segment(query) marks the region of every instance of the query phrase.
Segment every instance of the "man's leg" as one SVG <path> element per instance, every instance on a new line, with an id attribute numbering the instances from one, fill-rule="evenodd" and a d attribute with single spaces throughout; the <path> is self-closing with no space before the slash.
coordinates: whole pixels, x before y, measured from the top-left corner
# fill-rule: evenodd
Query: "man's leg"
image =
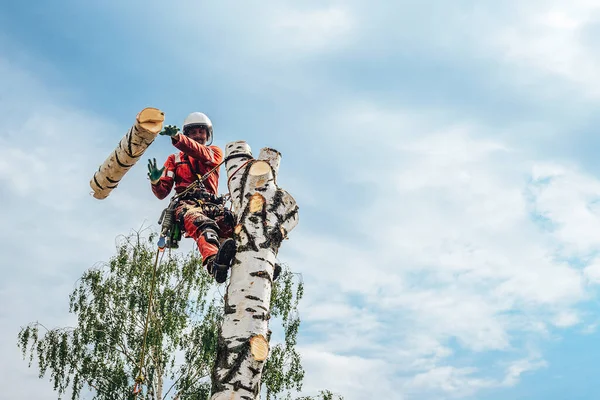
<path id="1" fill-rule="evenodd" d="M 229 267 L 232 259 L 235 255 L 235 242 L 231 239 L 220 244 L 218 233 L 219 228 L 215 221 L 207 216 L 201 206 L 188 203 L 182 203 L 176 211 L 176 216 L 180 221 L 183 220 L 184 229 L 188 235 L 193 238 L 196 242 L 203 260 L 203 264 L 211 275 L 215 276 L 216 281 L 220 283 L 225 282 L 227 275 L 227 270 Z"/>
<path id="2" fill-rule="evenodd" d="M 219 242 L 217 232 L 218 227 L 214 221 L 206 216 L 200 206 L 185 201 L 180 204 L 176 210 L 175 215 L 178 221 L 183 222 L 183 228 L 189 237 L 193 238 L 196 242 L 204 263 L 205 264 L 207 259 L 216 254 L 219 246 Z"/>

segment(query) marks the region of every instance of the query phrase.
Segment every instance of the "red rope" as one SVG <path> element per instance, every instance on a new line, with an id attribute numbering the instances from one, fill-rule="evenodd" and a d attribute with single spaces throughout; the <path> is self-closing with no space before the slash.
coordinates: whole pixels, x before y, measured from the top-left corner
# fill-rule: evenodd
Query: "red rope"
<path id="1" fill-rule="evenodd" d="M 240 167 L 236 169 L 234 173 L 232 173 L 228 179 L 227 184 L 228 189 L 229 187 L 229 185 L 232 178 L 237 172 L 247 164 L 252 161 L 256 161 L 253 159 L 249 159 L 240 166 Z"/>

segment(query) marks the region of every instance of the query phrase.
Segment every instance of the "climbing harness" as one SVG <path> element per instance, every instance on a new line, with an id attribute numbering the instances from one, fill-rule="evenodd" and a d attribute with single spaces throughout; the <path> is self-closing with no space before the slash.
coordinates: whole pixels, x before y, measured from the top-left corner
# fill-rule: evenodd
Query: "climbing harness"
<path id="1" fill-rule="evenodd" d="M 161 232 L 158 243 L 159 252 L 167 248 L 178 248 L 178 243 L 181 238 L 181 226 L 176 222 L 175 211 L 180 199 L 191 193 L 195 190 L 204 187 L 203 182 L 227 160 L 223 160 L 223 161 L 210 170 L 202 177 L 198 176 L 198 179 L 193 182 L 181 192 L 176 194 L 172 197 L 168 206 L 163 210 L 157 224 L 161 225 Z"/>
<path id="2" fill-rule="evenodd" d="M 198 179 L 193 182 L 189 185 L 181 192 L 176 194 L 172 197 L 168 206 L 163 210 L 157 224 L 161 225 L 161 232 L 158 243 L 160 252 L 166 248 L 178 248 L 178 243 L 181 238 L 181 227 L 177 222 L 175 216 L 175 211 L 181 199 L 198 189 L 202 189 L 204 181 L 223 164 L 233 158 L 247 156 L 244 154 L 235 154 L 227 157 L 203 176 L 198 175 Z M 217 196 L 205 191 L 201 194 L 204 198 L 208 197 L 209 202 L 217 204 L 221 203 L 224 204 L 231 195 L 228 193 L 222 196 Z M 230 176 L 229 180 L 244 166 L 251 160 L 249 160 L 244 163 Z"/>

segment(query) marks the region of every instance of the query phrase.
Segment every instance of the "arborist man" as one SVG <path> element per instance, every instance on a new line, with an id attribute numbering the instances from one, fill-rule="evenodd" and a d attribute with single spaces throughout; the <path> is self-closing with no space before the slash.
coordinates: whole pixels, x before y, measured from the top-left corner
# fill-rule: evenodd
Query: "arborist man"
<path id="1" fill-rule="evenodd" d="M 151 182 L 152 193 L 160 200 L 168 196 L 174 185 L 176 193 L 181 193 L 193 182 L 204 177 L 203 182 L 180 198 L 174 213 L 175 219 L 181 226 L 187 237 L 192 237 L 196 242 L 208 273 L 212 275 L 219 284 L 226 281 L 228 269 L 235 255 L 235 241 L 231 238 L 234 222 L 232 213 L 224 208 L 224 199 L 218 195 L 219 166 L 223 159 L 223 151 L 213 144 L 213 125 L 209 118 L 202 112 L 194 112 L 186 116 L 181 133 L 176 126 L 167 126 L 159 134 L 170 137 L 172 143 L 180 152 L 169 156 L 161 169 L 157 169 L 156 158 L 148 162 L 148 176 Z M 213 169 L 209 176 L 203 176 Z"/>

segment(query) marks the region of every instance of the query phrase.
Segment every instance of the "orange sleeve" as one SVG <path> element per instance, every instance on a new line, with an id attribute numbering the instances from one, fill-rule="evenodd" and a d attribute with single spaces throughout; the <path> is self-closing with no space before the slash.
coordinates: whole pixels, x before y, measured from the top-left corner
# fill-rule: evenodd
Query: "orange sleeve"
<path id="1" fill-rule="evenodd" d="M 165 168 L 161 177 L 159 181 L 151 185 L 152 191 L 157 198 L 161 200 L 168 196 L 174 184 L 175 164 L 174 160 L 174 156 L 172 153 L 165 162 L 164 166 Z"/>
<path id="2" fill-rule="evenodd" d="M 215 166 L 219 164 L 223 159 L 223 154 L 221 149 L 216 146 L 208 146 L 202 145 L 180 133 L 177 137 L 172 139 L 172 142 L 175 147 L 189 156 L 199 160 L 206 165 Z"/>

